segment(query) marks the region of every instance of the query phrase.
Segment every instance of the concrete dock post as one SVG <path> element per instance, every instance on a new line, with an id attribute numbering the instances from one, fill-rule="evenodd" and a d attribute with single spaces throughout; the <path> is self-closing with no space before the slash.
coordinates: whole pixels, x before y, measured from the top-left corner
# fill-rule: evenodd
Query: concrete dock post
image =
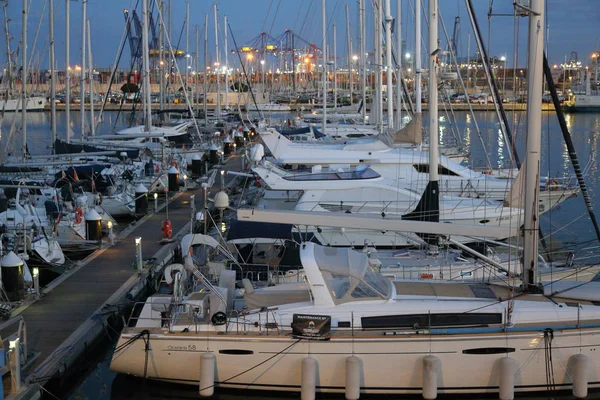
<path id="1" fill-rule="evenodd" d="M 41 297 L 40 296 L 40 292 L 39 275 L 39 268 L 35 267 L 34 266 L 32 273 L 34 289 L 37 298 Z"/>
<path id="2" fill-rule="evenodd" d="M 156 191 L 153 196 L 154 198 L 154 211 L 157 212 L 158 210 L 158 194 Z"/>

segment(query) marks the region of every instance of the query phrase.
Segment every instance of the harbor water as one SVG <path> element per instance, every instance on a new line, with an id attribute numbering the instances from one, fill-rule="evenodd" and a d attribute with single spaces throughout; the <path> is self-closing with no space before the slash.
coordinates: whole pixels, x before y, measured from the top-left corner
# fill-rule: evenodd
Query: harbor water
<path id="1" fill-rule="evenodd" d="M 185 387 L 148 381 L 112 373 L 109 369 L 111 353 L 118 336 L 118 332 L 107 330 L 106 340 L 86 361 L 75 379 L 66 380 L 52 389 L 52 393 L 43 398 L 94 399 L 174 399 L 198 398 L 198 390 L 196 386 Z M 461 142 L 471 151 L 469 166 L 480 168 L 488 166 L 505 168 L 511 166 L 509 146 L 501 134 L 495 112 L 477 112 L 474 117 L 464 111 L 455 113 L 456 123 L 451 122 L 450 114 L 440 111 L 440 143 L 447 143 L 454 140 L 453 130 L 457 133 Z M 548 247 L 566 252 L 572 251 L 578 259 L 587 262 L 599 259 L 600 248 L 581 196 L 566 201 L 541 217 L 541 223 Z M 586 172 L 586 181 L 594 208 L 599 209 L 598 182 L 600 177 L 597 158 L 600 135 L 600 114 L 571 114 L 566 116 L 581 166 Z M 552 177 L 574 176 L 570 159 L 555 114 L 547 111 L 543 118 L 542 156 L 541 175 Z M 51 148 L 50 113 L 27 113 L 27 145 L 31 154 L 48 154 Z M 20 114 L 7 114 L 2 118 L 1 132 L 2 144 L 7 154 L 19 155 L 22 141 L 19 125 Z M 524 112 L 509 112 L 508 115 L 518 151 L 523 158 L 526 133 L 526 116 Z M 104 134 L 128 125 L 130 111 L 120 113 L 112 111 L 104 114 L 102 123 L 98 125 L 97 134 Z M 263 399 L 265 394 L 253 395 L 217 392 L 215 398 L 228 399 Z M 58 113 L 57 118 L 59 138 L 66 138 L 67 126 L 64 113 Z M 72 112 L 71 131 L 80 132 L 80 112 Z M 297 394 L 274 394 L 274 398 L 300 398 Z M 71 140 L 77 141 L 82 139 L 78 133 Z M 17 119 L 12 135 L 10 134 L 15 118 Z M 427 114 L 422 119 L 427 126 Z M 576 184 L 574 177 L 570 182 Z M 10 146 L 5 145 L 10 139 Z"/>

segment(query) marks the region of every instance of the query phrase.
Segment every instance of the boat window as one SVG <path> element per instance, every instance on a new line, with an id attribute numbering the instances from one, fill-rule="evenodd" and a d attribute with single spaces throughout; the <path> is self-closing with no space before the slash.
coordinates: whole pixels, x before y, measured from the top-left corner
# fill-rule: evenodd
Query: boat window
<path id="1" fill-rule="evenodd" d="M 460 176 L 460 175 L 456 173 L 441 165 L 438 165 L 438 174 L 440 175 L 453 176 Z M 429 164 L 414 164 L 413 166 L 418 172 L 423 173 L 429 173 Z"/>
<path id="2" fill-rule="evenodd" d="M 297 174 L 283 177 L 285 180 L 292 181 L 307 181 L 330 180 L 345 180 L 368 179 L 380 178 L 380 175 L 371 169 L 367 169 L 369 168 L 359 171 L 335 172 L 331 172 L 303 174 Z"/>

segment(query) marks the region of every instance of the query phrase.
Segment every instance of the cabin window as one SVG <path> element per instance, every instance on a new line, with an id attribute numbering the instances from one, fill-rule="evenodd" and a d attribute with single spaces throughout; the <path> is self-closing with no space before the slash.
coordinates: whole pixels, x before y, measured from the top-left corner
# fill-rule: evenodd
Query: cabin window
<path id="1" fill-rule="evenodd" d="M 438 173 L 439 175 L 452 176 L 460 176 L 460 175 L 456 173 L 441 165 L 438 165 Z M 429 173 L 429 164 L 412 164 L 415 169 L 415 170 L 421 173 Z"/>

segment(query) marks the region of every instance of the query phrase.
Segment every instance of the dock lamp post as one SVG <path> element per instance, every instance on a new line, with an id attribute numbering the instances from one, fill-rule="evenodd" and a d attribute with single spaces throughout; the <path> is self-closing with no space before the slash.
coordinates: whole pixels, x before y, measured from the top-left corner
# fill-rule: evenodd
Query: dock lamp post
<path id="1" fill-rule="evenodd" d="M 114 240 L 115 236 L 113 232 L 113 225 L 112 221 L 109 220 L 107 223 L 109 244 L 110 243 L 112 245 L 114 244 Z"/>
<path id="2" fill-rule="evenodd" d="M 221 170 L 220 172 L 221 180 L 220 178 L 221 190 L 225 189 L 224 188 L 224 175 L 225 171 L 223 170 Z"/>
<path id="3" fill-rule="evenodd" d="M 136 255 L 136 259 L 137 269 L 140 274 L 143 270 L 142 259 L 142 246 L 141 242 L 142 238 L 143 237 L 139 236 L 135 238 Z"/>
<path id="4" fill-rule="evenodd" d="M 19 392 L 21 388 L 21 363 L 20 338 L 15 338 L 17 339 L 9 341 L 10 367 L 11 373 L 14 378 L 14 385 L 12 388 L 12 392 L 15 393 Z"/>
<path id="5" fill-rule="evenodd" d="M 32 272 L 34 289 L 37 298 L 41 297 L 40 296 L 40 292 L 39 277 L 39 268 L 35 267 L 34 267 Z"/>
<path id="6" fill-rule="evenodd" d="M 154 198 L 154 211 L 157 212 L 158 210 L 158 194 L 156 191 L 153 196 Z"/>

